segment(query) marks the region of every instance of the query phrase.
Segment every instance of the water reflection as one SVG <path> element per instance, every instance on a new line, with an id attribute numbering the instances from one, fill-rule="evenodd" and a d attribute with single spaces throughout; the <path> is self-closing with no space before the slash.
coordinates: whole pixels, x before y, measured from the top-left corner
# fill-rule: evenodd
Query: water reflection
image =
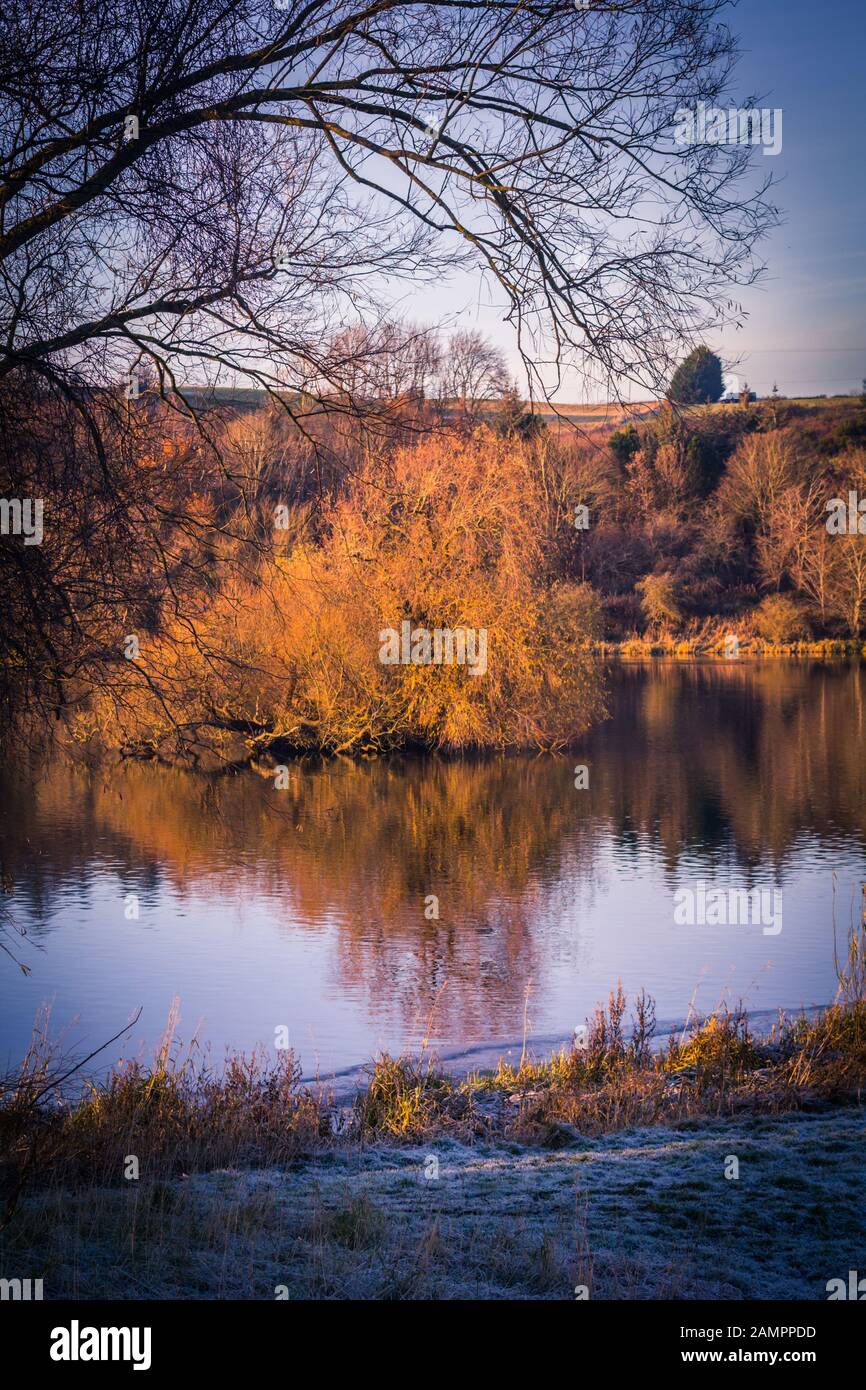
<path id="1" fill-rule="evenodd" d="M 155 767 L 127 766 L 85 771 L 55 762 L 5 780 L 2 851 L 8 905 L 29 937 L 15 951 L 33 970 L 25 981 L 3 957 L 0 1056 L 20 1053 L 39 1000 L 53 997 L 59 1025 L 79 1014 L 78 1031 L 89 1040 L 112 1034 L 140 1002 L 145 1012 L 134 1037 L 149 1046 L 158 1035 L 173 996 L 180 995 L 186 1036 L 201 1018 L 200 1035 L 221 1047 L 269 1043 L 275 1026 L 286 1022 L 307 1066 L 340 1067 L 419 1038 L 434 1003 L 433 1038 L 445 1049 L 519 1033 L 528 983 L 531 1032 L 565 1036 L 619 976 L 630 990 L 644 985 L 658 996 L 660 1017 L 681 1017 L 696 989 L 698 1006 L 709 1007 L 725 992 L 758 1007 L 822 1002 L 832 994 L 832 874 L 835 869 L 840 937 L 866 870 L 866 775 L 863 762 L 864 674 L 858 667 L 744 663 L 629 666 L 612 671 L 611 716 L 570 756 L 295 765 L 286 791 L 256 773 L 209 779 Z M 723 886 L 783 886 L 785 930 L 771 942 L 756 929 L 674 927 L 671 903 L 676 886 L 700 877 Z M 575 789 L 574 766 L 589 765 L 589 789 Z M 138 896 L 138 919 L 124 913 L 129 893 Z"/>

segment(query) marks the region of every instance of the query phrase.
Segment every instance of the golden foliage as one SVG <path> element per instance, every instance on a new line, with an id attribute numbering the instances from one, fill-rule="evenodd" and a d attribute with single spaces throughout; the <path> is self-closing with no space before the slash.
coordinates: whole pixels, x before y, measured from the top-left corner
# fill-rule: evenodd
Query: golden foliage
<path id="1" fill-rule="evenodd" d="M 476 747 L 548 747 L 567 744 L 586 728 L 600 709 L 594 664 L 581 631 L 556 593 L 549 597 L 544 574 L 545 511 L 532 448 L 480 429 L 470 438 L 453 433 L 435 435 L 389 456 L 369 457 L 340 497 L 326 509 L 326 524 L 317 538 L 285 543 L 286 531 L 275 530 L 272 554 L 256 568 L 226 581 L 194 622 L 185 615 L 147 652 L 122 689 L 79 721 L 79 731 L 110 736 L 109 723 L 119 715 L 122 737 L 158 749 L 168 737 L 179 738 L 189 751 L 241 736 L 249 753 L 276 746 L 295 750 L 362 751 L 410 744 L 454 750 Z M 487 631 L 486 669 L 476 674 L 465 664 L 385 665 L 380 659 L 381 632 L 408 620 L 413 628 Z"/>

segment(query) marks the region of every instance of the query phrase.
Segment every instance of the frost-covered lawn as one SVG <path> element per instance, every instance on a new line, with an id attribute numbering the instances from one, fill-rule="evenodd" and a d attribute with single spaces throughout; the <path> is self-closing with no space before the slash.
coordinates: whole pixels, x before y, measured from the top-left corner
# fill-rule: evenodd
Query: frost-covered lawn
<path id="1" fill-rule="evenodd" d="M 852 1108 L 821 1113 L 757 1117 L 622 1132 L 554 1151 L 514 1146 L 469 1147 L 441 1140 L 424 1149 L 397 1147 L 338 1152 L 280 1171 L 220 1171 L 149 1185 L 145 1179 L 118 1189 L 44 1195 L 28 1199 L 5 1243 L 3 1274 L 19 1267 L 45 1280 L 45 1296 L 225 1298 L 575 1298 L 575 1285 L 588 1285 L 593 1298 L 675 1297 L 825 1299 L 827 1280 L 866 1269 L 866 1213 L 863 1198 L 865 1110 Z M 725 1178 L 730 1158 L 738 1160 L 739 1178 Z"/>

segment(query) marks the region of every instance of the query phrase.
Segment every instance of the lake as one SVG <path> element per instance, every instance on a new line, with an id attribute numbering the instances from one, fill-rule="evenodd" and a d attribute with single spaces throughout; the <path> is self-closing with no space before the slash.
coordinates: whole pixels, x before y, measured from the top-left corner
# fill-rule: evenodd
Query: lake
<path id="1" fill-rule="evenodd" d="M 629 995 L 643 987 L 655 997 L 659 1020 L 668 1024 L 740 999 L 759 1019 L 776 1009 L 825 1004 L 835 993 L 834 946 L 841 955 L 866 876 L 866 676 L 859 665 L 782 662 L 616 664 L 609 673 L 608 716 L 568 755 L 320 761 L 291 765 L 284 789 L 257 771 L 213 778 L 139 763 L 77 769 L 60 756 L 3 774 L 2 855 L 7 946 L 31 971 L 25 978 L 7 954 L 0 954 L 0 1061 L 19 1060 L 40 1004 L 51 1004 L 53 1030 L 79 1053 L 104 1042 L 142 1008 L 136 1027 L 105 1056 L 151 1054 L 176 998 L 180 1000 L 177 1036 L 222 1051 L 273 1045 L 277 1027 L 286 1027 L 306 1074 L 327 1074 L 364 1063 L 379 1051 L 417 1047 L 425 1032 L 442 1055 L 474 1053 L 483 1043 L 519 1047 L 524 1029 L 537 1046 L 568 1037 L 619 980 Z M 781 891 L 780 931 L 752 922 L 679 924 L 674 895 L 698 884 L 717 889 Z M 578 764 L 587 767 L 588 787 L 576 787 Z"/>

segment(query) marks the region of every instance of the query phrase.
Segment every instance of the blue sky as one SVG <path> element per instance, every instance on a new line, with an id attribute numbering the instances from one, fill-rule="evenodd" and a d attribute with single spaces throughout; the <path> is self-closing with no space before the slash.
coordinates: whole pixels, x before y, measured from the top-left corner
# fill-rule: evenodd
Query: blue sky
<path id="1" fill-rule="evenodd" d="M 782 180 L 775 193 L 786 221 L 766 242 L 767 276 L 763 286 L 742 297 L 751 317 L 741 332 L 726 334 L 719 345 L 728 354 L 750 352 L 740 372 L 760 391 L 770 390 L 775 379 L 785 394 L 824 392 L 831 394 L 859 387 L 866 370 L 866 118 L 864 114 L 864 57 L 866 34 L 863 5 L 857 0 L 788 0 L 742 0 L 733 19 L 744 48 L 739 84 L 743 92 L 754 90 L 783 110 L 783 150 L 772 162 Z"/>
<path id="2" fill-rule="evenodd" d="M 783 148 L 777 157 L 760 156 L 779 180 L 774 196 L 785 221 L 763 244 L 767 272 L 762 284 L 740 292 L 738 297 L 749 315 L 743 328 L 708 341 L 728 361 L 742 359 L 735 373 L 763 395 L 776 383 L 785 395 L 857 391 L 866 372 L 866 95 L 866 23 L 863 0 L 742 0 L 730 13 L 729 24 L 740 37 L 743 54 L 733 91 L 743 99 L 758 94 L 762 104 L 783 110 Z M 477 324 L 503 347 L 517 370 L 513 334 L 487 289 L 468 277 L 403 303 L 403 311 L 428 322 L 448 314 L 463 324 Z M 564 401 L 592 398 L 580 376 L 571 372 L 557 398 Z"/>

